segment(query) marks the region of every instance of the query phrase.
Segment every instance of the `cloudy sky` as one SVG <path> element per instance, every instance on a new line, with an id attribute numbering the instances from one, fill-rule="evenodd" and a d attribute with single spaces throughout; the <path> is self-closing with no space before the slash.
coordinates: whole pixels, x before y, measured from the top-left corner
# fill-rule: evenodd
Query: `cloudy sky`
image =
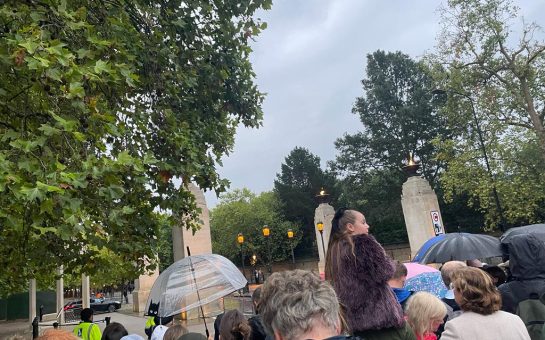
<path id="1" fill-rule="evenodd" d="M 433 50 L 440 27 L 438 8 L 442 1 L 429 0 L 275 0 L 271 10 L 256 15 L 268 23 L 268 27 L 253 43 L 254 52 L 251 59 L 257 76 L 256 81 L 261 91 L 267 94 L 263 107 L 264 115 L 263 126 L 258 129 L 238 128 L 234 152 L 224 159 L 224 166 L 219 169 L 220 174 L 231 181 L 231 189 L 246 187 L 256 193 L 273 189 L 274 180 L 285 158 L 295 146 L 305 147 L 320 157 L 324 169 L 326 162 L 335 158 L 334 140 L 346 133 L 353 133 L 361 129 L 362 125 L 351 110 L 356 97 L 363 95 L 360 83 L 364 76 L 365 56 L 379 49 L 387 51 L 401 51 L 413 57 L 420 57 Z M 545 26 L 545 2 L 540 0 L 519 0 L 520 14 Z M 209 207 L 217 205 L 215 192 L 207 192 L 206 196 Z"/>

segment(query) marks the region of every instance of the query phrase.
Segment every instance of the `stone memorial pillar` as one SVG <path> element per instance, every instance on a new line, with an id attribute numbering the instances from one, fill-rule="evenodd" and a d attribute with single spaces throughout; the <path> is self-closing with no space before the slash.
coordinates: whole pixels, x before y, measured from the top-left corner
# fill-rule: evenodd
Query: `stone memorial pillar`
<path id="1" fill-rule="evenodd" d="M 146 274 L 140 275 L 138 279 L 135 282 L 135 289 L 132 294 L 133 298 L 133 311 L 139 313 L 146 313 L 147 311 L 145 310 L 148 298 L 151 290 L 155 281 L 159 275 L 158 267 L 150 274 Z"/>
<path id="2" fill-rule="evenodd" d="M 63 271 L 63 267 L 62 265 L 57 268 L 57 274 L 59 275 L 59 279 L 56 280 L 56 309 L 58 313 L 60 311 L 59 317 L 56 321 L 64 325 L 65 321 L 65 313 L 63 309 L 64 305 L 64 290 Z"/>
<path id="3" fill-rule="evenodd" d="M 315 215 L 314 219 L 316 242 L 318 248 L 319 260 L 318 267 L 320 275 L 325 272 L 325 257 L 327 253 L 329 239 L 330 237 L 332 220 L 335 214 L 334 208 L 329 203 L 329 195 L 322 189 L 316 197 L 319 204 L 315 211 Z M 320 233 L 319 229 L 323 229 Z M 320 228 L 317 227 L 321 224 Z"/>
<path id="4" fill-rule="evenodd" d="M 31 321 L 32 322 L 37 315 L 36 304 L 37 306 L 36 293 L 36 279 L 32 278 L 34 279 L 30 279 L 29 286 L 29 321 Z"/>
<path id="5" fill-rule="evenodd" d="M 84 274 L 82 274 L 82 308 L 90 308 L 90 279 L 88 275 Z"/>
<path id="6" fill-rule="evenodd" d="M 419 166 L 411 157 L 408 165 L 403 168 L 409 176 L 407 180 L 402 187 L 402 193 L 401 200 L 411 251 L 411 259 L 417 252 L 426 241 L 435 236 L 444 233 L 443 223 L 436 194 L 431 187 L 427 180 L 416 174 Z"/>
<path id="7" fill-rule="evenodd" d="M 187 256 L 187 246 L 189 246 L 192 255 L 207 254 L 212 254 L 211 234 L 210 232 L 209 213 L 204 194 L 196 185 L 189 183 L 188 188 L 196 199 L 197 207 L 201 209 L 198 222 L 200 227 L 193 235 L 192 229 L 188 230 L 180 226 L 172 229 L 173 249 L 174 261 L 177 261 Z"/>

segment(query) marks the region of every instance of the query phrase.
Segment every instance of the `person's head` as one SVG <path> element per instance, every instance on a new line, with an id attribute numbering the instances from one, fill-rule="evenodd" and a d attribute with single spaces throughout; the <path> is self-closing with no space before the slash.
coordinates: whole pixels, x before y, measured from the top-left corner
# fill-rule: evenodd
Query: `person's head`
<path id="1" fill-rule="evenodd" d="M 463 311 L 469 311 L 484 315 L 489 315 L 499 310 L 501 306 L 501 297 L 499 292 L 493 283 L 489 275 L 480 269 L 471 267 L 461 268 L 454 272 L 451 277 L 456 302 Z"/>
<path id="2" fill-rule="evenodd" d="M 128 333 L 124 326 L 122 324 L 115 322 L 113 322 L 108 325 L 105 328 L 102 335 L 102 340 L 119 340 L 124 336 L 128 335 Z"/>
<path id="3" fill-rule="evenodd" d="M 390 280 L 388 280 L 388 285 L 392 288 L 403 288 L 405 284 L 406 277 L 408 272 L 406 266 L 402 263 L 400 261 L 394 260 L 395 270 L 394 274 Z"/>
<path id="4" fill-rule="evenodd" d="M 56 329 L 52 328 L 44 331 L 41 336 L 38 337 L 37 340 L 78 340 L 78 338 L 72 333 L 68 331 L 60 329 Z M 17 340 L 19 339 L 13 338 L 10 340 Z M 25 339 L 23 336 L 21 339 Z"/>
<path id="5" fill-rule="evenodd" d="M 93 318 L 94 311 L 90 308 L 85 308 L 81 310 L 80 315 L 82 321 L 85 322 L 92 322 Z"/>
<path id="6" fill-rule="evenodd" d="M 474 259 L 470 260 L 466 260 L 467 266 L 479 268 L 483 267 L 483 263 L 478 259 Z"/>
<path id="7" fill-rule="evenodd" d="M 450 261 L 445 263 L 444 263 L 441 268 L 441 275 L 442 279 L 445 284 L 446 287 L 449 287 L 451 282 L 451 277 L 452 273 L 461 268 L 467 267 L 466 263 L 461 261 Z"/>
<path id="8" fill-rule="evenodd" d="M 228 310 L 223 316 L 221 320 L 220 329 L 220 340 L 246 340 L 250 338 L 251 329 L 248 323 L 241 312 L 237 310 Z"/>
<path id="9" fill-rule="evenodd" d="M 301 270 L 277 272 L 272 274 L 262 287 L 260 311 L 265 329 L 278 340 L 294 340 L 310 338 L 325 338 L 341 334 L 340 306 L 335 291 L 327 281 L 321 281 L 317 275 L 312 272 Z"/>
<path id="10" fill-rule="evenodd" d="M 178 338 L 178 340 L 207 340 L 207 337 L 204 335 L 199 333 L 191 332 L 186 334 L 185 334 Z"/>
<path id="11" fill-rule="evenodd" d="M 447 313 L 446 305 L 439 299 L 432 294 L 425 292 L 417 292 L 410 297 L 406 305 L 405 313 L 407 316 L 407 321 L 413 330 L 418 336 L 423 338 L 424 334 L 435 332 L 443 322 L 444 318 Z"/>
<path id="12" fill-rule="evenodd" d="M 163 340 L 176 340 L 182 336 L 183 335 L 188 333 L 188 329 L 181 325 L 174 325 L 170 327 L 169 327 L 167 331 L 165 333 L 163 337 Z"/>
<path id="13" fill-rule="evenodd" d="M 341 208 L 336 211 L 332 221 L 332 225 L 326 258 L 325 271 L 326 280 L 333 282 L 335 274 L 333 269 L 340 265 L 338 254 L 341 241 L 345 240 L 349 245 L 355 258 L 354 248 L 354 244 L 352 240 L 353 235 L 368 234 L 369 230 L 369 226 L 366 221 L 365 217 L 362 213 L 355 210 Z"/>
<path id="14" fill-rule="evenodd" d="M 259 314 L 259 305 L 261 297 L 261 292 L 262 288 L 260 287 L 258 287 L 253 291 L 252 296 L 252 303 L 255 310 L 256 314 Z"/>
<path id="15" fill-rule="evenodd" d="M 504 270 L 499 267 L 500 266 L 485 266 L 480 269 L 482 269 L 487 273 L 489 274 L 495 286 L 497 287 L 506 282 L 507 278 L 507 275 Z"/>

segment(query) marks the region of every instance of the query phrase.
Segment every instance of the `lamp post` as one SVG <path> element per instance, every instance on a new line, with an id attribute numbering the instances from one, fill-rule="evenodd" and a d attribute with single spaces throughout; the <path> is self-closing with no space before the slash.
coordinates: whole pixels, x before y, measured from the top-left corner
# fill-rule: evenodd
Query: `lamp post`
<path id="1" fill-rule="evenodd" d="M 492 191 L 496 207 L 498 212 L 500 216 L 500 230 L 504 231 L 506 224 L 505 219 L 497 191 L 495 177 L 492 172 L 490 167 L 489 160 L 484 141 L 482 133 L 476 112 L 473 98 L 467 94 L 452 90 L 434 89 L 431 93 L 434 95 L 447 95 L 450 93 L 460 96 L 466 99 L 470 104 L 475 127 L 477 132 L 480 146 L 483 156 L 488 175 L 492 184 Z"/>
<path id="2" fill-rule="evenodd" d="M 244 237 L 242 233 L 238 233 L 237 238 L 237 243 L 239 244 L 240 248 L 241 259 L 243 275 L 246 279 L 245 271 L 244 258 L 243 249 Z"/>
<path id="3" fill-rule="evenodd" d="M 321 242 L 323 251 L 324 261 L 326 256 L 325 243 L 324 245 L 323 231 L 324 225 L 321 221 L 316 224 L 317 230 L 319 231 L 321 238 Z"/>
<path id="4" fill-rule="evenodd" d="M 272 271 L 271 265 L 272 259 L 270 243 L 270 229 L 266 224 L 262 229 L 263 236 L 267 239 L 268 257 L 268 269 L 269 275 Z"/>
<path id="5" fill-rule="evenodd" d="M 294 231 L 293 233 L 292 229 L 288 229 L 287 233 L 287 237 L 288 237 L 291 249 L 292 261 L 293 269 L 295 269 L 295 260 L 294 253 L 293 242 L 292 242 L 294 235 Z"/>

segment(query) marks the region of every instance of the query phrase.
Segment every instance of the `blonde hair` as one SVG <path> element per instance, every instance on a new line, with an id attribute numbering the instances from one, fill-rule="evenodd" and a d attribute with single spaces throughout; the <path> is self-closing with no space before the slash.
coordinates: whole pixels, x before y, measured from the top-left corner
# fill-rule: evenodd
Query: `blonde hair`
<path id="1" fill-rule="evenodd" d="M 426 292 L 418 292 L 411 296 L 406 305 L 405 313 L 407 316 L 407 321 L 417 336 L 423 337 L 427 333 L 433 331 L 431 325 L 433 320 L 443 320 L 447 312 L 445 304 L 435 296 Z"/>

